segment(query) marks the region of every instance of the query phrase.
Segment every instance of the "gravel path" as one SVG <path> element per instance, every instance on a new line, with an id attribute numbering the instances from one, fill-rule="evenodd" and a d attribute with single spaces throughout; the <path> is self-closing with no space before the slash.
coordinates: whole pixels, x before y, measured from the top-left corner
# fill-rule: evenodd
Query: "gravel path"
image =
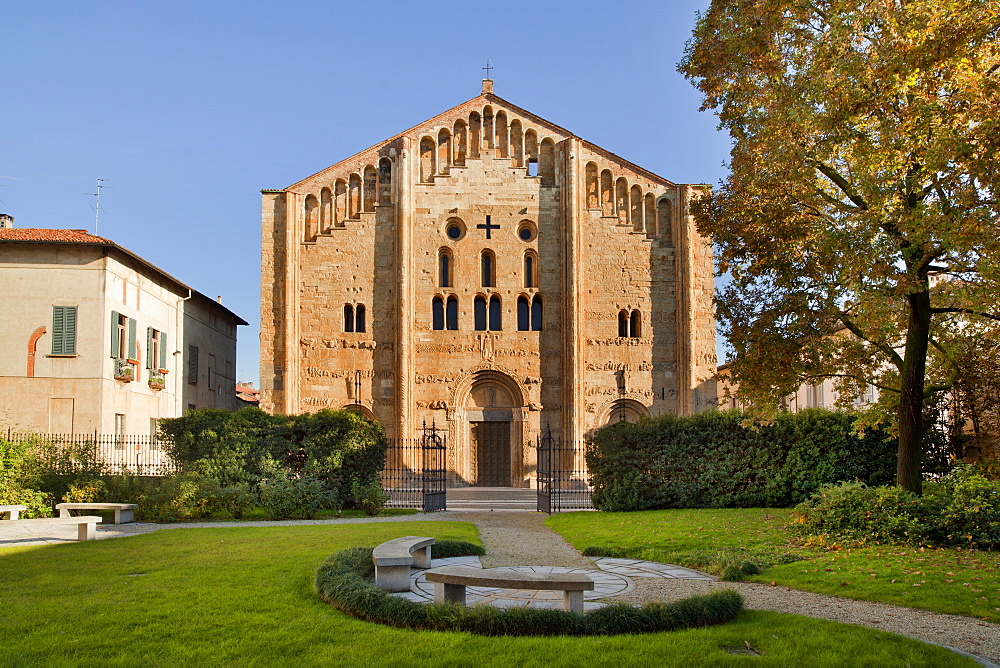
<path id="1" fill-rule="evenodd" d="M 736 590 L 744 596 L 746 608 L 796 614 L 840 622 L 860 625 L 958 649 L 993 662 L 1000 662 L 1000 624 L 994 624 L 963 616 L 942 614 L 881 603 L 848 599 L 757 583 L 635 578 L 636 588 L 631 592 L 615 598 L 617 602 L 642 603 L 655 600 L 668 601 L 727 588 Z"/>
<path id="2" fill-rule="evenodd" d="M 641 603 L 654 600 L 670 600 L 726 588 L 734 589 L 743 595 L 748 608 L 795 614 L 864 626 L 954 648 L 984 659 L 983 665 L 1000 667 L 1000 625 L 956 615 L 947 615 L 879 603 L 846 599 L 764 584 L 672 579 L 635 578 L 636 589 L 612 600 L 633 603 Z M 481 559 L 485 567 L 528 565 L 579 567 L 593 567 L 593 563 L 574 549 L 557 534 L 544 526 L 545 515 L 520 511 L 446 511 L 434 513 L 388 517 L 315 520 L 165 524 L 98 525 L 98 538 L 146 533 L 158 530 L 211 527 L 252 527 L 257 526 L 351 524 L 375 522 L 440 521 L 467 521 L 475 524 L 488 554 Z"/>

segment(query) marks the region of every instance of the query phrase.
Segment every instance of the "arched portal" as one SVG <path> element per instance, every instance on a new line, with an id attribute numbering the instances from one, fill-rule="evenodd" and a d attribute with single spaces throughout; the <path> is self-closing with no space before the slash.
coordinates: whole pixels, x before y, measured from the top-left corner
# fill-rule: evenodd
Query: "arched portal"
<path id="1" fill-rule="evenodd" d="M 491 487 L 520 487 L 524 485 L 523 426 L 522 420 L 524 397 L 516 381 L 505 373 L 494 370 L 483 370 L 474 374 L 457 388 L 456 405 L 462 408 L 461 417 L 453 426 L 455 453 L 453 465 L 456 476 L 471 485 Z"/>
<path id="2" fill-rule="evenodd" d="M 623 398 L 614 401 L 605 407 L 599 420 L 599 424 L 603 426 L 623 421 L 637 423 L 642 418 L 650 417 L 651 414 L 647 406 L 633 399 L 627 398 Z"/>

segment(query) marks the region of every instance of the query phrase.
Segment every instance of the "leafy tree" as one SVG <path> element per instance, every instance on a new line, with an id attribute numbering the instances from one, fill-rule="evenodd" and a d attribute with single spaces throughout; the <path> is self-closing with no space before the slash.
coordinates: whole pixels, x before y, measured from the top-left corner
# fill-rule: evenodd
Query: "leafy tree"
<path id="1" fill-rule="evenodd" d="M 716 0 L 700 18 L 679 68 L 704 95 L 703 109 L 714 109 L 733 141 L 729 179 L 691 207 L 701 233 L 712 236 L 718 248 L 720 273 L 729 273 L 732 282 L 716 296 L 720 325 L 737 353 L 731 370 L 745 400 L 775 410 L 779 400 L 804 383 L 832 376 L 849 397 L 868 383 L 878 386 L 898 428 L 897 484 L 919 493 L 923 403 L 950 386 L 960 372 L 945 339 L 957 321 L 997 320 L 1000 313 L 1000 242 L 997 161 L 1000 133 L 1000 2 L 987 0 Z M 952 369 L 940 382 L 927 382 L 928 350 L 936 350 Z"/>

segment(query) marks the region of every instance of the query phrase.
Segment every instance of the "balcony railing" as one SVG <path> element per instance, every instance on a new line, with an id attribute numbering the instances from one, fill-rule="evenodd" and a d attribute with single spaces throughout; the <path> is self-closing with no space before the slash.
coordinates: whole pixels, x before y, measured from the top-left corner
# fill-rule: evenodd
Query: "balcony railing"
<path id="1" fill-rule="evenodd" d="M 122 358 L 115 358 L 114 363 L 114 378 L 118 380 L 129 382 L 135 379 L 135 368 L 128 359 Z"/>
<path id="2" fill-rule="evenodd" d="M 162 390 L 165 386 L 165 374 L 163 370 L 155 369 L 149 369 L 148 386 L 154 390 Z"/>

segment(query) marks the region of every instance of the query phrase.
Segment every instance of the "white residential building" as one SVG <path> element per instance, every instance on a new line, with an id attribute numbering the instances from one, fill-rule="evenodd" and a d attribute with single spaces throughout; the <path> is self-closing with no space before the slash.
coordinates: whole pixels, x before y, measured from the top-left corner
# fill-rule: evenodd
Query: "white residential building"
<path id="1" fill-rule="evenodd" d="M 234 395 L 237 327 L 248 323 L 213 299 L 196 291 L 139 256 L 109 240 L 78 230 L 0 228 L 0 373 L 0 426 L 46 433 L 151 434 L 160 418 L 180 416 L 185 410 L 205 407 L 236 409 L 239 403 Z"/>

